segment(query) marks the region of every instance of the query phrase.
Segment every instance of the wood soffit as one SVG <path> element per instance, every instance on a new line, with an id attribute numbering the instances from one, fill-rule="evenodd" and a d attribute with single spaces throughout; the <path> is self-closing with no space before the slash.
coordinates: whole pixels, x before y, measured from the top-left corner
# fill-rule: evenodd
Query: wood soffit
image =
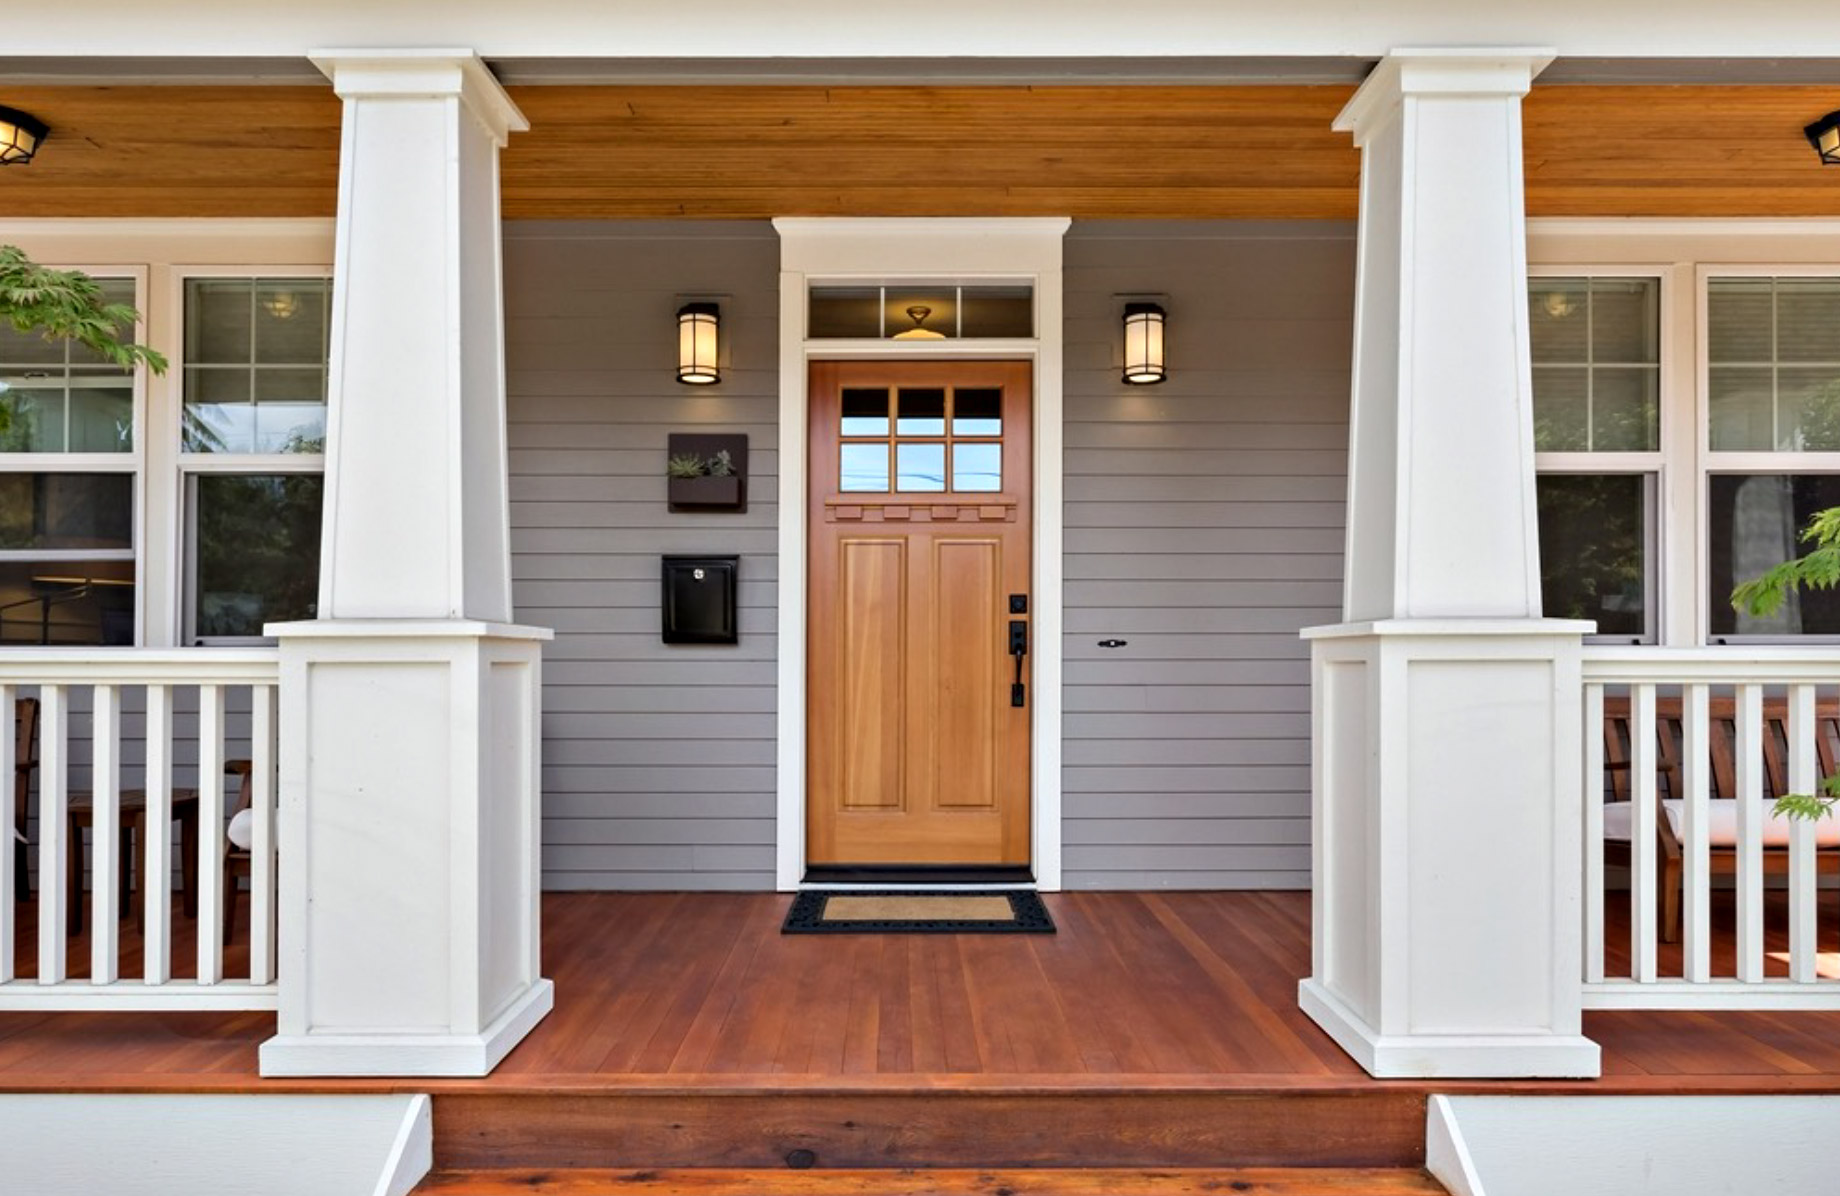
<path id="1" fill-rule="evenodd" d="M 989 216 L 1062 215 L 1092 219 L 1352 219 L 1356 213 L 1359 154 L 1329 124 L 1353 90 L 1343 85 L 1125 86 L 558 86 L 512 87 L 534 128 L 513 138 L 504 158 L 504 212 L 509 219 L 755 219 L 788 215 Z M 294 217 L 331 215 L 335 205 L 340 105 L 325 86 L 5 87 L 0 102 L 32 112 L 54 129 L 38 162 L 0 173 L 0 217 Z M 1835 105 L 1831 87 L 1720 85 L 1537 85 L 1524 106 L 1527 206 L 1530 216 L 1840 216 L 1840 171 L 1824 171 L 1799 130 Z"/>

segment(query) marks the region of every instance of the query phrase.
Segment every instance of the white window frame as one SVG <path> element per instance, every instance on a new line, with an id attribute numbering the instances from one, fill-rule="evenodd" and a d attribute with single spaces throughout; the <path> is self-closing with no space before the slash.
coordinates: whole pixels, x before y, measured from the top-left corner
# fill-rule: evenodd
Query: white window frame
<path id="1" fill-rule="evenodd" d="M 1716 474 L 1840 474 L 1840 452 L 1797 452 L 1776 450 L 1716 451 L 1710 447 L 1710 407 L 1709 298 L 1711 280 L 1735 278 L 1829 278 L 1840 281 L 1840 263 L 1825 265 L 1806 263 L 1768 263 L 1697 264 L 1694 273 L 1696 356 L 1696 395 L 1695 480 L 1701 525 L 1696 536 L 1696 590 L 1699 621 L 1696 631 L 1699 643 L 1711 645 L 1710 542 L 1703 522 L 1710 517 L 1710 478 Z M 1761 644 L 1840 644 L 1840 635 L 1813 635 L 1720 637 L 1720 642 L 1736 647 Z"/>
<path id="2" fill-rule="evenodd" d="M 1670 358 L 1668 321 L 1678 297 L 1680 280 L 1676 270 L 1647 263 L 1624 265 L 1543 264 L 1529 267 L 1528 278 L 1611 278 L 1652 279 L 1658 282 L 1659 321 L 1658 448 L 1652 451 L 1564 451 L 1535 453 L 1535 474 L 1616 474 L 1654 477 L 1645 497 L 1651 558 L 1645 585 L 1649 632 L 1640 642 L 1651 644 L 1668 644 L 1670 575 L 1667 568 L 1678 547 L 1670 542 L 1667 528 L 1678 497 L 1673 492 L 1677 471 L 1669 468 L 1671 437 L 1679 437 L 1683 421 L 1671 413 L 1670 386 L 1677 386 L 1680 372 Z M 1627 635 L 1587 636 L 1590 642 L 1627 643 Z"/>
<path id="3" fill-rule="evenodd" d="M 127 550 L 0 550 L 0 562 L 41 561 L 131 560 L 134 566 L 135 590 L 133 645 L 146 644 L 148 593 L 145 565 L 148 532 L 145 500 L 149 437 L 149 369 L 142 363 L 131 371 L 133 440 L 129 453 L 0 453 L 0 473 L 50 473 L 73 474 L 126 473 L 132 476 L 131 548 Z M 139 344 L 148 342 L 149 271 L 145 265 L 45 262 L 57 269 L 77 269 L 100 281 L 124 279 L 133 282 L 134 306 L 141 317 L 132 330 L 132 339 Z"/>
<path id="4" fill-rule="evenodd" d="M 1709 547 L 1705 533 L 1711 473 L 1723 472 L 1816 473 L 1840 468 L 1840 454 L 1709 453 L 1707 432 L 1706 281 L 1714 277 L 1840 277 L 1840 219 L 1663 219 L 1534 218 L 1528 221 L 1529 276 L 1661 276 L 1661 470 L 1659 515 L 1659 645 L 1666 647 L 1695 647 L 1710 644 Z M 1550 458 L 1604 458 L 1577 468 L 1612 471 L 1613 454 L 1551 454 Z M 1778 642 L 1813 644 L 1827 637 L 1794 636 Z M 1748 637 L 1732 645 L 1738 651 L 1763 641 Z M 1536 471 L 1546 471 L 1549 454 L 1537 454 Z"/>
<path id="5" fill-rule="evenodd" d="M 333 279 L 331 264 L 307 265 L 274 263 L 259 265 L 180 266 L 171 271 L 169 299 L 177 320 L 179 339 L 169 359 L 169 374 L 174 380 L 169 426 L 164 431 L 175 459 L 176 481 L 173 560 L 178 562 L 174 633 L 179 645 L 208 647 L 265 645 L 274 643 L 272 637 L 201 637 L 196 633 L 197 561 L 196 509 L 194 479 L 207 474 L 275 475 L 280 474 L 325 474 L 325 454 L 211 453 L 187 452 L 183 445 L 185 295 L 188 281 L 217 278 L 253 280 L 291 278 Z"/>
<path id="6" fill-rule="evenodd" d="M 131 454 L 18 454 L 0 460 L 0 468 L 87 471 L 98 457 L 113 457 L 102 468 L 135 468 L 136 644 L 154 649 L 184 644 L 185 548 L 179 430 L 183 395 L 183 279 L 220 272 L 232 276 L 330 276 L 334 255 L 334 222 L 328 218 L 91 219 L 0 219 L 0 243 L 17 245 L 37 262 L 70 266 L 98 276 L 136 277 L 140 322 L 134 338 L 165 355 L 170 368 L 159 377 L 143 368 L 136 373 L 136 443 Z M 217 468 L 231 468 L 228 457 Z"/>

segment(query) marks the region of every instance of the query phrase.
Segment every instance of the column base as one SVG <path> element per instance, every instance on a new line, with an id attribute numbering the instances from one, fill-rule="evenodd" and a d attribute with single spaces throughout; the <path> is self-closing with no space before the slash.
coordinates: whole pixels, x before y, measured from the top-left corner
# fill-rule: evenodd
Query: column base
<path id="1" fill-rule="evenodd" d="M 551 980 L 540 979 L 526 989 L 499 1017 L 478 1034 L 346 1033 L 278 1035 L 260 1045 L 259 1070 L 262 1077 L 367 1077 L 382 1076 L 485 1077 L 554 1008 L 554 989 Z"/>
<path id="2" fill-rule="evenodd" d="M 1598 1044 L 1581 1035 L 1539 1034 L 1509 1035 L 1429 1034 L 1382 1035 L 1312 977 L 1299 982 L 1299 1007 L 1371 1075 L 1377 1078 L 1458 1078 L 1481 1079 L 1526 1078 L 1598 1078 L 1601 1074 L 1601 1052 Z"/>

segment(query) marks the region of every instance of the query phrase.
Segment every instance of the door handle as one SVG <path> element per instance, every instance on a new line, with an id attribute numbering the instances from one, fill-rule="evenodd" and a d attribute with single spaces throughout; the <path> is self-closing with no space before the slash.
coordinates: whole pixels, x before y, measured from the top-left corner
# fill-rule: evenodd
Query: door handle
<path id="1" fill-rule="evenodd" d="M 1014 660 L 1015 670 L 1014 680 L 1011 689 L 1011 707 L 1024 707 L 1026 697 L 1026 689 L 1023 681 L 1024 661 L 1028 653 L 1028 622 L 1020 620 L 1010 620 L 1009 625 L 1009 650 Z"/>

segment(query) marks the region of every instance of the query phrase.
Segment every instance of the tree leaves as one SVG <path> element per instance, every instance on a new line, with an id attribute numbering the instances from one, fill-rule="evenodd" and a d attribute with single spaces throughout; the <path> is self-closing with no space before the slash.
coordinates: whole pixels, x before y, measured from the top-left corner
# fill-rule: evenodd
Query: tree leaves
<path id="1" fill-rule="evenodd" d="M 127 370 L 143 362 L 155 373 L 163 373 L 168 366 L 164 357 L 153 349 L 123 340 L 123 329 L 132 330 L 139 315 L 130 305 L 108 303 L 100 285 L 83 272 L 54 270 L 35 264 L 17 247 L 0 245 L 0 318 L 22 333 L 38 332 L 48 340 L 73 340 Z"/>
<path id="2" fill-rule="evenodd" d="M 1817 546 L 1804 556 L 1777 565 L 1758 577 L 1735 588 L 1730 597 L 1733 608 L 1754 616 L 1769 616 L 1779 610 L 1790 591 L 1797 588 L 1832 589 L 1840 580 L 1840 508 L 1830 508 L 1816 513 L 1800 537 L 1804 543 L 1812 543 Z"/>

